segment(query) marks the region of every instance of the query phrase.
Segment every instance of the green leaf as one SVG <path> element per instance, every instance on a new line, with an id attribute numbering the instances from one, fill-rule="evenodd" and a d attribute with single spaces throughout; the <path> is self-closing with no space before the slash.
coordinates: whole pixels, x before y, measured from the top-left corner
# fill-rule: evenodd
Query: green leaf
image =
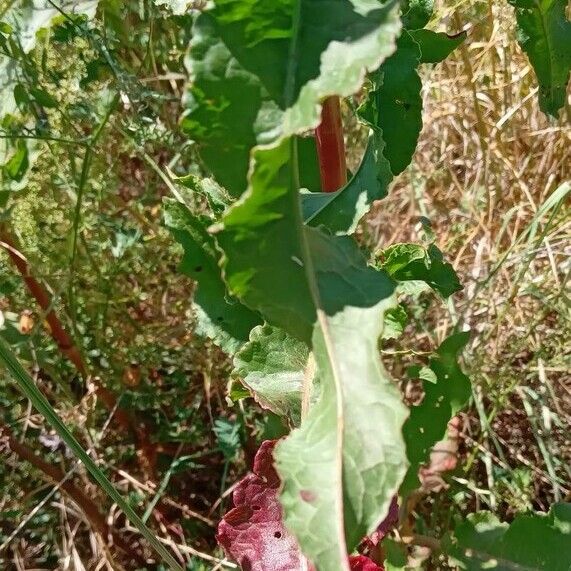
<path id="1" fill-rule="evenodd" d="M 298 137 L 297 142 L 299 170 L 299 178 L 300 188 L 306 189 L 315 195 L 325 193 L 321 193 L 321 179 L 320 170 L 317 152 L 317 146 L 315 136 L 310 136 Z"/>
<path id="2" fill-rule="evenodd" d="M 400 304 L 392 308 L 391 308 L 385 312 L 384 319 L 384 327 L 382 337 L 383 340 L 395 339 L 401 336 L 408 320 L 408 316 L 404 307 Z"/>
<path id="3" fill-rule="evenodd" d="M 4 171 L 10 179 L 17 181 L 21 181 L 28 170 L 29 166 L 29 157 L 28 148 L 25 141 L 20 140 L 17 144 L 15 152 L 3 167 Z"/>
<path id="4" fill-rule="evenodd" d="M 33 96 L 35 101 L 41 106 L 48 108 L 55 108 L 58 106 L 58 102 L 46 91 L 44 89 L 31 87 L 30 92 Z"/>
<path id="5" fill-rule="evenodd" d="M 13 29 L 9 24 L 3 21 L 0 21 L 0 33 L 5 35 L 8 36 L 12 34 L 14 30 Z"/>
<path id="6" fill-rule="evenodd" d="M 384 567 L 386 571 L 405 571 L 408 559 L 406 546 L 402 543 L 397 543 L 389 538 L 385 538 L 382 543 L 382 547 L 385 555 Z"/>
<path id="7" fill-rule="evenodd" d="M 320 118 L 318 103 L 328 95 L 350 96 L 360 87 L 366 71 L 374 70 L 394 49 L 394 41 L 400 30 L 398 3 L 393 1 L 382 4 L 368 0 L 283 0 L 270 4 L 260 0 L 217 0 L 212 13 L 217 22 L 220 35 L 230 50 L 242 65 L 258 77 L 274 101 L 283 109 L 291 108 L 284 118 L 284 135 L 293 134 L 318 125 Z"/>
<path id="8" fill-rule="evenodd" d="M 414 30 L 409 32 L 411 36 L 419 46 L 421 54 L 420 63 L 426 63 L 435 64 L 444 60 L 458 47 L 464 42 L 467 36 L 467 32 L 463 32 L 453 35 L 449 35 L 445 33 L 424 29 Z"/>
<path id="9" fill-rule="evenodd" d="M 173 569 L 177 571 L 184 571 L 180 565 L 171 554 L 160 542 L 133 509 L 107 478 L 91 457 L 82 447 L 57 414 L 51 405 L 19 362 L 4 340 L 0 336 L 0 360 L 4 365 L 15 381 L 19 390 L 28 398 L 36 410 L 43 416 L 87 470 L 101 488 L 117 505 L 162 559 Z"/>
<path id="10" fill-rule="evenodd" d="M 226 460 L 229 461 L 234 460 L 241 446 L 240 435 L 241 426 L 238 422 L 234 422 L 224 418 L 219 418 L 215 420 L 213 430 L 217 439 L 218 445 Z"/>
<path id="11" fill-rule="evenodd" d="M 306 193 L 302 195 L 302 205 L 304 220 L 311 226 L 326 228 L 330 232 L 336 234 L 350 234 L 354 232 L 359 221 L 369 210 L 373 202 L 386 196 L 392 177 L 390 166 L 383 153 L 385 147 L 380 130 L 370 136 L 366 151 L 358 170 L 345 187 L 336 192 L 330 193 Z"/>
<path id="12" fill-rule="evenodd" d="M 299 339 L 310 342 L 318 308 L 322 308 L 329 314 L 334 314 L 345 306 L 370 307 L 393 294 L 394 285 L 387 275 L 368 266 L 364 257 L 353 240 L 344 236 L 334 237 L 302 224 L 296 170 L 292 166 L 296 140 L 289 138 L 276 147 L 255 150 L 249 191 L 224 216 L 216 240 L 225 253 L 222 264 L 226 282 L 231 293 L 243 301 L 248 307 L 260 312 L 267 321 Z"/>
<path id="13" fill-rule="evenodd" d="M 432 447 L 445 436 L 448 423 L 466 404 L 471 394 L 471 386 L 469 378 L 463 373 L 457 361 L 460 353 L 469 340 L 469 331 L 450 335 L 438 348 L 428 367 L 432 374 L 423 368 L 418 369 L 418 375 L 425 380 L 423 387 L 425 394 L 421 404 L 411 407 L 410 416 L 405 424 L 403 432 L 407 448 L 407 457 L 411 463 L 400 491 L 404 496 L 419 487 L 418 470 L 429 458 Z"/>
<path id="14" fill-rule="evenodd" d="M 385 374 L 379 360 L 377 345 L 385 309 L 393 302 L 393 285 L 386 274 L 369 267 L 354 241 L 347 237 L 335 237 L 303 225 L 295 166 L 295 139 L 288 139 L 274 147 L 255 150 L 249 190 L 225 214 L 216 238 L 225 254 L 222 265 L 228 289 L 245 304 L 261 313 L 266 320 L 305 342 L 312 342 L 316 364 L 316 377 L 322 392 L 318 403 L 313 406 L 299 430 L 295 431 L 279 446 L 276 461 L 284 486 L 283 503 L 287 525 L 295 534 L 303 550 L 319 570 L 344 571 L 348 569 L 347 556 L 364 534 L 374 529 L 383 518 L 406 468 L 401 428 L 407 413 L 396 388 Z"/>
<path id="15" fill-rule="evenodd" d="M 287 335 L 283 330 L 267 325 L 255 327 L 250 334 L 250 339 L 235 356 L 234 363 L 236 374 L 240 376 L 244 385 L 250 389 L 255 400 L 263 407 L 270 410 L 280 416 L 288 418 L 297 426 L 301 420 L 301 398 L 302 386 L 309 355 L 309 350 L 306 344 Z"/>
<path id="16" fill-rule="evenodd" d="M 14 100 L 16 104 L 19 108 L 24 108 L 30 103 L 30 99 L 26 88 L 23 84 L 19 83 L 14 86 L 13 92 Z"/>
<path id="17" fill-rule="evenodd" d="M 404 28 L 410 30 L 416 30 L 425 27 L 431 19 L 434 8 L 434 0 L 403 0 L 402 5 L 402 19 Z"/>
<path id="18" fill-rule="evenodd" d="M 293 431 L 287 439 L 279 444 L 275 455 L 276 465 L 283 483 L 281 498 L 287 527 L 295 533 L 304 552 L 320 571 L 348 570 L 346 553 L 354 550 L 363 536 L 373 531 L 386 516 L 394 491 L 399 484 L 407 464 L 403 449 L 401 427 L 407 413 L 396 388 L 384 371 L 378 357 L 377 340 L 382 330 L 382 314 L 388 303 L 382 302 L 370 309 L 347 307 L 328 319 L 326 326 L 316 325 L 313 344 L 318 380 L 322 389 L 320 399 L 311 409 L 301 428 Z"/>
<path id="19" fill-rule="evenodd" d="M 444 550 L 459 568 L 470 571 L 493 569 L 497 571 L 569 571 L 571 559 L 571 503 L 561 503 L 552 505 L 548 514 L 518 514 L 511 524 L 501 523 L 495 515 L 489 512 L 480 512 L 469 514 L 465 520 L 457 526 L 453 533 L 444 543 Z"/>
<path id="20" fill-rule="evenodd" d="M 174 200 L 164 199 L 165 223 L 177 241 L 183 246 L 184 256 L 180 266 L 180 271 L 198 283 L 198 288 L 194 296 L 194 302 L 198 318 L 197 333 L 210 337 L 227 353 L 234 354 L 248 339 L 250 330 L 261 322 L 259 316 L 228 295 L 221 274 L 219 263 L 220 256 L 213 238 L 206 229 L 210 223 L 209 219 L 193 215 L 186 206 Z"/>
<path id="21" fill-rule="evenodd" d="M 216 183 L 213 179 L 207 178 L 201 178 L 192 174 L 187 175 L 175 178 L 175 182 L 188 189 L 193 193 L 201 197 L 205 198 L 214 216 L 217 217 L 232 203 L 232 198 L 227 194 L 226 190 Z"/>
<path id="22" fill-rule="evenodd" d="M 445 298 L 463 289 L 451 264 L 444 261 L 443 256 L 436 246 L 430 245 L 427 249 L 418 244 L 403 243 L 392 245 L 381 253 L 381 265 L 396 281 L 413 281 L 418 280 L 423 281 Z"/>
<path id="23" fill-rule="evenodd" d="M 566 16 L 567 0 L 507 0 L 514 7 L 518 26 L 518 40 L 535 71 L 539 85 L 539 98 L 541 110 L 546 113 L 556 116 L 565 103 L 567 85 L 571 71 L 571 23 Z"/>
<path id="24" fill-rule="evenodd" d="M 275 142 L 281 137 L 303 133 L 319 125 L 321 100 L 330 95 L 351 95 L 360 88 L 366 72 L 377 68 L 382 61 L 394 51 L 396 38 L 400 31 L 397 1 L 391 0 L 384 5 L 372 0 L 282 0 L 272 3 L 256 0 L 217 0 L 213 9 L 197 18 L 188 62 L 191 78 L 191 88 L 188 95 L 188 110 L 183 121 L 183 128 L 200 145 L 202 158 L 219 183 L 236 197 L 246 188 L 250 149 L 255 145 Z M 329 15 L 325 26 L 323 13 Z"/>
<path id="25" fill-rule="evenodd" d="M 186 63 L 189 71 L 191 88 L 187 94 L 186 101 L 187 110 L 182 119 L 182 128 L 187 135 L 199 143 L 201 158 L 216 180 L 221 185 L 233 196 L 239 196 L 246 187 L 250 150 L 257 142 L 255 123 L 264 103 L 270 103 L 257 77 L 243 68 L 232 55 L 217 34 L 214 19 L 207 13 L 198 16 L 193 27 L 193 38 Z"/>
<path id="26" fill-rule="evenodd" d="M 422 112 L 421 81 L 417 71 L 421 56 L 420 47 L 405 30 L 398 40 L 396 52 L 384 62 L 377 72 L 372 77 L 374 88 L 369 94 L 368 100 L 360 109 L 361 114 L 373 127 L 381 128 L 386 144 L 384 153 L 390 164 L 393 174 L 398 175 L 408 166 L 414 153 L 422 126 Z"/>

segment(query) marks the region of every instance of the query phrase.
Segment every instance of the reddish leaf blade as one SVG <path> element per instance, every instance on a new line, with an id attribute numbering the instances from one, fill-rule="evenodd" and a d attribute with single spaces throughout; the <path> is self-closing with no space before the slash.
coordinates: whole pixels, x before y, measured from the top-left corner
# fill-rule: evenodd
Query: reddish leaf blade
<path id="1" fill-rule="evenodd" d="M 244 571 L 300 571 L 307 568 L 304 564 L 304 559 L 294 538 L 284 527 L 281 506 L 278 500 L 279 479 L 273 465 L 272 452 L 277 441 L 265 441 L 261 446 L 256 455 L 253 472 L 245 477 L 238 485 L 233 494 L 234 508 L 225 515 L 218 527 L 217 540 L 229 557 L 238 562 Z"/>
<path id="2" fill-rule="evenodd" d="M 384 568 L 373 561 L 369 558 L 365 556 L 361 555 L 355 556 L 350 556 L 350 567 L 351 571 L 384 571 Z"/>

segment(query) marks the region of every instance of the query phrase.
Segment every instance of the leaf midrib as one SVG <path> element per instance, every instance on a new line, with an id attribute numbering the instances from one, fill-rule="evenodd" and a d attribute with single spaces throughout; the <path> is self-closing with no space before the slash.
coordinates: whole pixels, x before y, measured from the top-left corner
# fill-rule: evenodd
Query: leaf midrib
<path id="1" fill-rule="evenodd" d="M 344 430 L 343 397 L 340 374 L 334 354 L 334 349 L 329 330 L 328 318 L 323 310 L 316 277 L 304 223 L 299 192 L 300 187 L 299 178 L 299 168 L 297 152 L 297 142 L 294 136 L 290 138 L 291 172 L 291 197 L 295 202 L 293 208 L 295 219 L 295 227 L 298 241 L 301 247 L 306 277 L 311 296 L 316 309 L 317 320 L 322 332 L 335 386 L 336 397 L 336 424 L 337 432 L 335 456 L 335 466 L 337 485 L 335 491 L 336 496 L 335 511 L 339 533 L 337 544 L 339 551 L 339 558 L 343 566 L 340 571 L 349 571 L 344 524 L 343 499 L 343 482 L 342 478 L 343 466 L 343 436 Z M 290 45 L 288 66 L 284 91 L 284 97 L 286 108 L 292 107 L 294 103 L 297 69 L 300 55 L 299 36 L 301 21 L 301 4 L 303 0 L 296 0 L 292 26 L 292 41 Z"/>

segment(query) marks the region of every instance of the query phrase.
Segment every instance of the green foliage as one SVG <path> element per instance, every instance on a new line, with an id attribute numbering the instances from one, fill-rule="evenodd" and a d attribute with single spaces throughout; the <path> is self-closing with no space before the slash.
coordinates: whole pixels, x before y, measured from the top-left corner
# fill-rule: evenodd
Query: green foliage
<path id="1" fill-rule="evenodd" d="M 230 461 L 235 459 L 240 449 L 240 432 L 241 428 L 239 422 L 233 422 L 223 418 L 218 418 L 215 422 L 213 429 L 218 441 L 218 445 L 227 461 Z"/>
<path id="2" fill-rule="evenodd" d="M 419 487 L 418 470 L 428 460 L 432 447 L 445 436 L 448 423 L 466 404 L 471 394 L 470 380 L 462 371 L 457 361 L 460 353 L 469 340 L 469 333 L 458 333 L 449 337 L 441 344 L 428 364 L 428 370 L 416 367 L 408 371 L 412 378 L 423 378 L 424 397 L 419 405 L 411 407 L 410 416 L 404 426 L 403 432 L 407 448 L 407 455 L 410 465 L 400 491 L 404 496 Z"/>
<path id="3" fill-rule="evenodd" d="M 428 248 L 417 244 L 395 244 L 390 246 L 380 254 L 380 266 L 399 282 L 406 281 L 423 281 L 445 298 L 462 289 L 460 282 L 451 264 L 444 261 L 442 252 L 432 243 Z"/>
<path id="4" fill-rule="evenodd" d="M 414 30 L 424 28 L 429 22 L 433 14 L 434 6 L 434 0 L 403 0 L 402 5 L 402 16 L 403 26 L 407 29 Z"/>
<path id="5" fill-rule="evenodd" d="M 335 192 L 329 193 L 302 193 L 302 207 L 304 220 L 309 226 L 323 227 L 333 234 L 352 234 L 362 218 L 369 210 L 372 203 L 376 200 L 382 199 L 387 195 L 388 187 L 393 178 L 389 164 L 383 153 L 384 145 L 381 134 L 379 131 L 370 135 L 365 153 L 358 170 L 345 187 Z"/>
<path id="6" fill-rule="evenodd" d="M 420 63 L 438 63 L 447 57 L 465 38 L 465 34 L 460 34 L 454 37 L 424 29 L 430 18 L 433 8 L 433 1 L 410 1 L 403 6 L 403 30 L 397 42 L 397 48 L 394 54 L 385 61 L 375 73 L 371 75 L 372 88 L 367 99 L 360 109 L 361 116 L 376 130 L 381 131 L 386 145 L 383 152 L 389 162 L 394 175 L 400 174 L 411 162 L 422 127 L 422 109 L 421 82 L 418 70 Z"/>
<path id="7" fill-rule="evenodd" d="M 560 503 L 552 506 L 548 514 L 518 515 L 511 524 L 501 523 L 495 515 L 489 512 L 479 512 L 469 515 L 467 519 L 456 527 L 453 534 L 447 539 L 444 547 L 454 563 L 461 569 L 472 571 L 492 568 L 501 571 L 516 569 L 564 571 L 568 570 L 571 559 L 571 504 Z"/>
<path id="8" fill-rule="evenodd" d="M 165 201 L 165 223 L 184 250 L 184 256 L 179 270 L 199 283 L 199 287 L 193 298 L 197 310 L 199 323 L 198 332 L 210 337 L 226 351 L 232 354 L 247 340 L 250 330 L 260 322 L 259 317 L 236 300 L 228 298 L 219 265 L 220 257 L 214 239 L 207 229 L 212 221 L 200 215 L 193 216 L 183 204 L 171 199 Z"/>
<path id="9" fill-rule="evenodd" d="M 295 154 L 295 140 L 286 140 L 276 148 L 255 151 L 251 187 L 243 199 L 230 208 L 223 218 L 221 228 L 216 236 L 218 243 L 225 253 L 223 270 L 230 292 L 251 308 L 260 312 L 270 324 L 283 328 L 290 335 L 309 342 L 319 309 L 331 316 L 346 305 L 369 307 L 391 295 L 394 286 L 386 274 L 367 266 L 366 260 L 352 240 L 346 237 L 332 237 L 316 229 L 304 226 L 301 219 L 298 188 L 295 182 L 292 158 Z"/>
<path id="10" fill-rule="evenodd" d="M 464 42 L 467 36 L 466 32 L 462 32 L 454 35 L 449 35 L 443 32 L 435 32 L 431 30 L 423 29 L 409 30 L 409 33 L 418 45 L 421 53 L 420 60 L 421 63 L 436 64 L 444 60 L 458 47 Z"/>
<path id="11" fill-rule="evenodd" d="M 284 507 L 286 525 L 296 536 L 304 553 L 321 569 L 348 569 L 347 554 L 356 548 L 362 536 L 373 531 L 385 517 L 392 499 L 405 471 L 407 463 L 401 431 L 407 413 L 396 388 L 384 371 L 379 359 L 377 341 L 382 331 L 382 315 L 388 303 L 382 302 L 368 309 L 348 306 L 315 326 L 313 348 L 321 394 L 299 429 L 293 431 L 278 447 L 276 455 L 277 468 L 283 483 L 281 502 Z"/>
<path id="12" fill-rule="evenodd" d="M 86 0 L 78 2 L 65 1 L 59 0 L 55 2 L 26 0 L 8 7 L 0 12 L 0 17 L 4 26 L 0 33 L 0 38 L 5 38 L 0 44 L 4 49 L 4 53 L 0 53 L 0 76 L 4 78 L 0 89 L 0 120 L 6 115 L 14 113 L 17 107 L 17 89 L 20 84 L 20 75 L 22 71 L 18 64 L 17 55 L 20 51 L 25 54 L 29 54 L 36 44 L 38 31 L 51 26 L 55 20 L 62 21 L 62 13 L 85 14 L 89 17 L 94 17 L 99 0 Z M 42 89 L 36 91 L 42 94 Z M 50 98 L 51 104 L 55 102 Z"/>
<path id="13" fill-rule="evenodd" d="M 23 368 L 5 341 L 0 338 L 0 359 L 13 377 L 19 389 L 30 401 L 35 408 L 52 426 L 65 443 L 82 463 L 94 479 L 109 496 L 115 502 L 163 560 L 176 570 L 182 571 L 181 567 L 170 553 L 158 540 L 128 503 L 115 488 L 102 471 L 74 437 L 57 414 L 49 402 L 36 386 L 33 380 Z"/>
<path id="14" fill-rule="evenodd" d="M 421 81 L 417 71 L 421 57 L 420 47 L 405 29 L 397 42 L 397 50 L 381 67 L 374 77 L 374 91 L 369 100 L 369 106 L 373 106 L 374 110 L 368 109 L 369 121 L 380 128 L 387 143 L 385 154 L 390 163 L 393 174 L 398 175 L 407 167 L 412 158 L 422 126 L 422 112 Z"/>
<path id="15" fill-rule="evenodd" d="M 201 145 L 203 160 L 218 182 L 236 196 L 245 191 L 250 151 L 256 144 L 275 142 L 279 137 L 298 134 L 319 124 L 319 101 L 327 95 L 350 95 L 359 89 L 365 72 L 374 70 L 384 58 L 394 51 L 396 37 L 400 30 L 397 5 L 394 1 L 380 6 L 361 0 L 337 2 L 329 0 L 295 2 L 291 0 L 276 4 L 271 10 L 260 8 L 247 1 L 230 0 L 216 3 L 214 9 L 202 14 L 196 21 L 194 35 L 196 39 L 187 62 L 192 78 L 191 88 L 187 99 L 189 108 L 183 120 L 183 127 L 190 136 Z M 321 24 L 324 11 L 329 14 L 330 24 L 324 28 Z"/>
<path id="16" fill-rule="evenodd" d="M 382 339 L 385 340 L 397 338 L 401 336 L 404 331 L 408 318 L 408 314 L 402 304 L 396 306 L 387 310 L 384 315 L 384 327 L 382 335 Z"/>
<path id="17" fill-rule="evenodd" d="M 515 9 L 518 26 L 520 44 L 528 56 L 538 79 L 540 107 L 546 113 L 556 116 L 565 103 L 567 86 L 571 72 L 571 23 L 566 15 L 567 0 L 507 0 Z"/>
<path id="18" fill-rule="evenodd" d="M 250 334 L 250 339 L 236 355 L 234 360 L 235 372 L 241 379 L 243 384 L 251 390 L 252 395 L 261 406 L 287 419 L 297 426 L 301 420 L 301 395 L 304 377 L 309 356 L 309 350 L 306 344 L 287 335 L 284 331 L 268 325 L 255 327 Z"/>
<path id="19" fill-rule="evenodd" d="M 120 402 L 156 442 L 181 443 L 143 519 L 147 519 L 171 478 L 205 470 L 200 453 L 177 454 L 203 437 L 225 465 L 220 482 L 208 474 L 217 499 L 243 466 L 241 453 L 255 438 L 282 436 L 286 428 L 295 428 L 277 445 L 274 460 L 280 479 L 282 515 L 302 550 L 318 571 L 349 571 L 348 555 L 381 524 L 396 493 L 408 497 L 419 485 L 418 471 L 446 431 L 447 424 L 468 403 L 472 389 L 458 362 L 469 333 L 454 333 L 424 363 L 407 368 L 410 376 L 423 382 L 424 399 L 408 411 L 379 357 L 416 351 L 398 351 L 405 330 L 414 329 L 421 307 L 406 308 L 395 299 L 408 283 L 423 282 L 445 298 L 462 289 L 457 274 L 435 245 L 393 244 L 374 257 L 362 247 L 360 221 L 411 162 L 422 126 L 421 64 L 437 64 L 465 40 L 466 34 L 452 36 L 427 29 L 433 13 L 432 0 L 278 0 L 217 0 L 210 3 L 157 0 L 125 6 L 114 1 L 93 2 L 25 3 L 3 12 L 0 27 L 0 71 L 7 80 L 0 88 L 2 221 L 13 225 L 31 261 L 44 260 L 43 273 L 54 282 L 54 305 L 70 326 L 88 364 L 122 394 Z M 555 551 L 563 552 L 569 529 L 568 507 L 557 505 L 548 517 L 519 516 L 509 528 L 488 515 L 476 515 L 459 527 L 443 546 L 457 564 L 468 569 L 489 566 L 496 557 L 501 567 L 557 565 L 526 539 L 534 533 Z M 553 114 L 563 103 L 569 67 L 568 26 L 560 1 L 537 3 L 514 0 L 523 43 L 539 78 L 543 108 Z M 12 356 L 15 349 L 59 381 L 61 367 L 54 367 L 55 343 L 45 351 L 36 330 L 29 338 L 18 330 L 18 315 L 2 315 L 0 353 L 25 393 L 85 463 L 89 471 L 165 558 L 171 557 L 89 458 Z M 321 193 L 314 130 L 319 125 L 321 103 L 327 96 L 351 97 L 343 111 L 366 125 L 363 158 L 349 182 L 335 193 Z M 195 339 L 186 332 L 185 303 L 169 303 L 188 283 L 156 274 L 181 256 L 155 218 L 161 191 L 140 172 L 145 163 L 177 198 L 163 200 L 165 225 L 184 252 L 178 271 L 196 282 L 191 301 Z M 179 139 L 176 122 L 164 109 L 178 105 L 178 72 L 191 34 L 186 63 L 190 78 L 181 125 L 192 145 Z M 212 402 L 224 403 L 222 383 L 231 363 L 202 338 L 207 337 L 233 358 L 231 408 L 217 418 Z M 406 568 L 406 548 L 389 538 L 383 543 L 386 570 Z M 161 301 L 161 322 L 147 335 L 145 302 L 154 292 Z M 269 413 L 260 421 L 242 399 L 249 395 Z M 0 293 L 19 296 L 15 284 L 1 275 Z M 72 390 L 49 387 L 55 397 L 73 398 Z M 109 174 L 117 162 L 125 172 L 115 181 Z M 172 329 L 183 332 L 175 341 L 164 332 Z M 141 503 L 145 497 L 137 491 L 131 503 Z M 47 183 L 42 170 L 56 173 Z M 135 458 L 132 445 L 123 457 Z M 525 541 L 521 556 L 514 547 Z"/>

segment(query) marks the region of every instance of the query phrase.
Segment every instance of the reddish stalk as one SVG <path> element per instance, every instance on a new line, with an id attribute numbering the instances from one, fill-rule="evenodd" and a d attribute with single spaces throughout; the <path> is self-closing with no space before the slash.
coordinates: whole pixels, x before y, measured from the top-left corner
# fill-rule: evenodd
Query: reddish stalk
<path id="1" fill-rule="evenodd" d="M 0 243 L 20 273 L 30 293 L 44 312 L 44 319 L 48 326 L 49 332 L 64 356 L 69 360 L 84 379 L 89 377 L 88 368 L 72 338 L 66 330 L 53 308 L 51 296 L 45 287 L 31 274 L 30 267 L 26 258 L 17 248 L 13 239 L 3 231 L 0 235 Z M 117 406 L 117 400 L 115 395 L 101 383 L 97 377 L 90 377 L 95 389 L 95 393 L 109 411 L 115 411 L 114 418 L 118 425 L 125 431 L 131 431 L 135 434 L 138 444 L 138 452 L 139 462 L 147 477 L 153 478 L 155 473 L 156 457 L 154 446 L 151 442 L 145 426 L 136 422 L 127 411 Z"/>
<path id="2" fill-rule="evenodd" d="M 334 96 L 326 98 L 323 103 L 321 124 L 315 130 L 322 188 L 322 192 L 335 192 L 347 183 L 347 172 L 342 120 L 339 97 Z"/>
<path id="3" fill-rule="evenodd" d="M 83 378 L 88 379 L 88 370 L 79 350 L 59 319 L 52 306 L 52 298 L 44 286 L 31 274 L 29 265 L 25 257 L 17 248 L 13 240 L 3 232 L 0 236 L 0 244 L 5 250 L 20 273 L 30 293 L 44 312 L 44 319 L 48 326 L 49 332 L 64 356 L 72 363 Z M 101 399 L 109 410 L 113 410 L 116 405 L 116 397 L 94 377 L 93 381 L 97 396 Z M 125 411 L 117 410 L 115 418 L 123 428 L 128 428 L 130 423 Z"/>

